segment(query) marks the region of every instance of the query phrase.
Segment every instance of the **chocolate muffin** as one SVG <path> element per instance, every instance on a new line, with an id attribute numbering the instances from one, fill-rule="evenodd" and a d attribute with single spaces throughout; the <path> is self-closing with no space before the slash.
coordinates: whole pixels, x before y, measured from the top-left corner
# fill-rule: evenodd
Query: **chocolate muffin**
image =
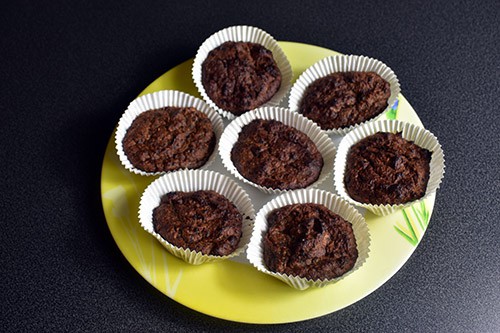
<path id="1" fill-rule="evenodd" d="M 228 41 L 210 51 L 202 66 L 202 84 L 207 94 L 214 103 L 222 109 L 237 115 L 241 115 L 246 111 L 254 109 L 269 101 L 279 89 L 281 84 L 281 73 L 270 51 L 260 44 L 247 42 L 234 42 Z"/>
<path id="2" fill-rule="evenodd" d="M 318 204 L 309 203 L 305 204 L 295 204 L 282 207 L 271 212 L 267 218 L 269 227 L 263 239 L 263 256 L 266 267 L 271 271 L 289 275 L 302 277 L 313 280 L 323 280 L 336 278 L 344 274 L 353 268 L 358 256 L 356 241 L 351 224 L 322 205 Z"/>
<path id="3" fill-rule="evenodd" d="M 379 132 L 361 140 L 348 150 L 344 179 L 346 190 L 350 197 L 358 202 L 379 205 L 389 204 L 393 205 L 406 203 L 420 198 L 424 196 L 429 178 L 430 168 L 431 152 L 418 146 L 412 142 L 404 139 L 401 134 Z"/>
<path id="4" fill-rule="evenodd" d="M 275 189 L 287 190 L 307 187 L 318 179 L 323 165 L 323 157 L 312 140 L 307 135 L 292 127 L 275 120 L 256 119 L 243 127 L 236 142 L 231 151 L 231 159 L 239 173 L 245 178 L 258 185 Z"/>
<path id="5" fill-rule="evenodd" d="M 373 118 L 383 112 L 387 107 L 389 98 L 391 93 L 389 83 L 377 74 L 373 72 L 337 72 L 321 78 L 315 81 L 308 86 L 300 103 L 299 112 L 308 118 L 319 124 L 322 129 L 326 130 L 342 128 L 361 123 L 365 121 Z"/>
<path id="6" fill-rule="evenodd" d="M 204 165 L 214 150 L 216 139 L 211 121 L 204 113 L 192 107 L 183 108 L 177 107 L 164 107 L 164 108 L 143 112 L 135 119 L 129 128 L 122 142 L 125 154 L 134 167 L 147 172 L 166 172 L 185 168 L 194 169 Z"/>
<path id="7" fill-rule="evenodd" d="M 154 230 L 167 241 L 175 246 L 200 252 L 206 255 L 224 256 L 230 254 L 236 250 L 242 234 L 242 216 L 234 204 L 225 197 L 213 191 L 197 191 L 193 192 L 174 192 L 168 193 L 162 197 L 160 205 L 153 210 L 153 220 Z"/>

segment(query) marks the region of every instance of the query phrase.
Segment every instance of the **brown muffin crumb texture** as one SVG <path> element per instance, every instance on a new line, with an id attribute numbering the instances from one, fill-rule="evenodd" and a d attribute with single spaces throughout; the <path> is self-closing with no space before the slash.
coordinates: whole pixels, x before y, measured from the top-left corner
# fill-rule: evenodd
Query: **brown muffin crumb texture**
<path id="1" fill-rule="evenodd" d="M 247 42 L 230 42 L 224 43 L 210 52 L 202 65 L 202 84 L 208 96 L 219 107 L 236 115 L 240 115 L 249 110 L 255 109 L 269 101 L 279 89 L 281 84 L 281 73 L 273 57 L 272 52 L 259 44 Z"/>
<path id="2" fill-rule="evenodd" d="M 348 153 L 344 181 L 348 195 L 358 202 L 373 204 L 401 204 L 415 200 L 424 196 L 427 186 L 430 169 L 431 152 L 418 146 L 411 141 L 405 140 L 400 133 L 395 134 L 379 132 L 360 141 L 351 147 Z"/>
<path id="3" fill-rule="evenodd" d="M 267 120 L 257 119 L 244 126 L 237 141 L 231 151 L 231 159 L 239 173 L 245 178 L 261 186 L 282 190 L 304 188 L 315 182 L 319 177 L 323 164 L 323 157 L 312 140 L 307 135 L 292 127 L 275 120 Z"/>
<path id="4" fill-rule="evenodd" d="M 143 112 L 133 121 L 123 140 L 123 149 L 130 162 L 137 168 L 147 172 L 166 172 L 185 168 L 192 169 L 199 168 L 205 164 L 214 150 L 216 140 L 211 121 L 204 113 L 194 108 L 164 107 L 164 108 Z"/>
<path id="5" fill-rule="evenodd" d="M 342 128 L 361 123 L 374 117 L 381 113 L 387 108 L 390 95 L 390 85 L 384 79 L 374 72 L 341 72 L 328 75 L 315 81 L 308 86 L 300 103 L 299 110 L 300 113 L 319 124 L 321 128 L 325 130 Z"/>
<path id="6" fill-rule="evenodd" d="M 208 255 L 223 256 L 228 255 L 236 250 L 242 234 L 242 215 L 231 201 L 214 191 L 196 191 L 194 192 L 174 192 L 168 193 L 162 197 L 160 205 L 153 210 L 153 218 L 154 230 L 170 243 L 181 248 L 193 250 Z"/>
<path id="7" fill-rule="evenodd" d="M 263 239 L 263 254 L 266 267 L 271 271 L 316 280 L 332 279 L 341 276 L 353 268 L 358 256 L 356 241 L 351 224 L 322 205 L 310 203 L 306 204 L 295 204 L 282 207 L 271 212 L 267 218 L 269 227 Z"/>

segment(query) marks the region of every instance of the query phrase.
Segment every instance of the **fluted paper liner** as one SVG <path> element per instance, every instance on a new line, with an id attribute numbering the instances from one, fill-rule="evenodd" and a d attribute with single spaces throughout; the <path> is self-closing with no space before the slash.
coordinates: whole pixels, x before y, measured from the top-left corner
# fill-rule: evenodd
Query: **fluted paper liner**
<path id="1" fill-rule="evenodd" d="M 166 174 L 151 183 L 143 193 L 140 201 L 139 214 L 139 222 L 143 229 L 152 235 L 173 255 L 191 264 L 197 265 L 207 262 L 226 259 L 240 255 L 245 249 L 250 239 L 252 231 L 254 216 L 254 209 L 250 198 L 243 188 L 242 188 L 234 181 L 228 177 L 213 171 L 205 170 L 182 170 Z M 222 195 L 232 202 L 243 216 L 242 225 L 242 236 L 236 250 L 228 256 L 222 256 L 206 255 L 196 251 L 175 246 L 167 241 L 154 231 L 153 220 L 153 211 L 160 203 L 162 196 L 170 192 L 179 191 L 188 192 L 197 191 L 200 190 L 212 190 Z"/>
<path id="2" fill-rule="evenodd" d="M 375 72 L 390 84 L 391 93 L 388 101 L 388 105 L 386 109 L 378 115 L 361 123 L 342 128 L 331 129 L 325 130 L 330 134 L 338 134 L 343 135 L 362 124 L 380 119 L 394 104 L 400 92 L 400 84 L 394 72 L 385 64 L 378 60 L 364 56 L 350 55 L 338 55 L 327 57 L 317 62 L 302 73 L 292 87 L 290 93 L 288 103 L 288 107 L 293 111 L 299 111 L 301 101 L 306 90 L 309 85 L 318 79 L 337 72 Z"/>
<path id="3" fill-rule="evenodd" d="M 193 107 L 207 115 L 212 123 L 213 128 L 216 138 L 216 143 L 214 150 L 205 164 L 200 168 L 206 168 L 215 160 L 218 142 L 223 130 L 223 124 L 222 119 L 218 113 L 208 106 L 205 102 L 200 99 L 183 92 L 172 90 L 164 90 L 142 96 L 132 101 L 120 119 L 115 134 L 115 142 L 117 153 L 122 164 L 129 171 L 140 175 L 147 176 L 163 174 L 169 172 L 149 172 L 136 168 L 128 159 L 123 149 L 123 140 L 128 129 L 137 116 L 146 111 L 166 107 Z"/>
<path id="4" fill-rule="evenodd" d="M 316 189 L 303 189 L 288 192 L 281 195 L 270 201 L 260 209 L 256 216 L 252 236 L 247 251 L 247 258 L 259 271 L 272 276 L 286 283 L 296 289 L 303 290 L 313 286 L 316 287 L 323 287 L 329 284 L 334 283 L 350 275 L 362 266 L 368 258 L 370 249 L 370 236 L 368 227 L 364 218 L 355 208 L 339 197 L 327 191 Z M 314 280 L 270 271 L 265 265 L 263 255 L 263 245 L 262 240 L 268 228 L 267 216 L 276 209 L 287 205 L 309 203 L 321 204 L 325 206 L 330 210 L 352 224 L 357 246 L 358 256 L 354 267 L 343 275 L 334 279 Z"/>
<path id="5" fill-rule="evenodd" d="M 272 52 L 275 61 L 281 73 L 282 79 L 280 88 L 270 100 L 261 106 L 278 106 L 290 89 L 293 75 L 291 66 L 285 54 L 274 38 L 266 32 L 258 28 L 249 26 L 232 26 L 216 32 L 212 35 L 200 46 L 195 57 L 192 70 L 192 78 L 199 92 L 205 101 L 227 119 L 231 120 L 237 117 L 236 115 L 219 107 L 210 99 L 205 90 L 202 83 L 202 65 L 208 55 L 208 53 L 225 42 L 229 41 L 238 42 L 251 42 L 260 44 Z"/>
<path id="6" fill-rule="evenodd" d="M 336 192 L 343 198 L 354 205 L 368 209 L 377 215 L 384 216 L 411 205 L 417 202 L 424 200 L 438 189 L 444 175 L 445 164 L 444 163 L 444 154 L 442 148 L 437 139 L 432 133 L 425 129 L 416 125 L 396 120 L 385 120 L 365 124 L 348 133 L 340 142 L 335 162 L 334 180 Z M 392 205 L 375 205 L 357 202 L 348 195 L 344 182 L 344 178 L 347 156 L 350 147 L 361 140 L 378 132 L 388 132 L 393 133 L 402 132 L 402 137 L 407 140 L 412 141 L 417 145 L 432 152 L 430 164 L 430 174 L 425 195 L 421 198 L 404 204 Z"/>
<path id="7" fill-rule="evenodd" d="M 325 132 L 321 130 L 319 126 L 310 120 L 295 112 L 290 112 L 287 108 L 273 107 L 263 107 L 251 111 L 244 114 L 232 121 L 225 129 L 221 137 L 219 148 L 219 155 L 221 156 L 222 162 L 228 171 L 239 179 L 257 188 L 266 193 L 272 193 L 274 194 L 281 193 L 288 190 L 275 189 L 258 185 L 245 178 L 239 173 L 231 159 L 231 151 L 238 138 L 243 127 L 255 119 L 276 120 L 295 128 L 304 133 L 312 140 L 323 157 L 324 163 L 323 167 L 317 181 L 307 187 L 316 187 L 332 173 L 336 150 L 334 144 Z"/>

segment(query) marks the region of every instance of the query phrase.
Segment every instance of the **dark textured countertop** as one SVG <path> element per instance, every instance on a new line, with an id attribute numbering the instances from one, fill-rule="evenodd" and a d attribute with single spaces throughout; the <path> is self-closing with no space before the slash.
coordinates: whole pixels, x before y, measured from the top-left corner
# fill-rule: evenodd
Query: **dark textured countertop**
<path id="1" fill-rule="evenodd" d="M 95 1 L 91 3 L 80 1 L 15 1 L 3 4 L 0 14 L 0 163 L 2 172 L 0 196 L 1 320 L 2 331 L 138 331 L 217 332 L 223 331 L 324 332 L 342 331 L 377 332 L 494 332 L 500 330 L 500 257 L 499 253 L 500 181 L 500 48 L 499 1 L 365 1 L 306 2 L 220 1 Z M 151 82 L 172 67 L 194 56 L 199 45 L 211 34 L 224 27 L 241 24 L 255 25 L 271 33 L 276 39 L 317 45 L 345 53 L 368 55 L 383 60 L 397 73 L 403 92 L 426 127 L 438 137 L 446 154 L 446 176 L 438 193 L 429 229 L 411 258 L 387 283 L 360 301 L 340 311 L 309 321 L 274 326 L 241 324 L 206 316 L 176 303 L 147 283 L 121 255 L 106 224 L 100 198 L 100 174 L 104 150 L 118 119 L 130 101 Z"/>

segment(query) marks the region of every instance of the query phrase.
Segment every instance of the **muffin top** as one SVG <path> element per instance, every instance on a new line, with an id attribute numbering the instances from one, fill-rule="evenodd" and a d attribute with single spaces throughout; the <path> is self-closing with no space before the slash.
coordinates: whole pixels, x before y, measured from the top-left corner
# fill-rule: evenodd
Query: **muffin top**
<path id="1" fill-rule="evenodd" d="M 358 202 L 372 204 L 401 204 L 421 198 L 425 195 L 430 169 L 431 152 L 418 146 L 411 141 L 405 140 L 400 133 L 391 133 L 379 132 L 361 140 L 352 146 L 348 151 L 344 179 L 346 190 L 350 197 Z"/>
<path id="2" fill-rule="evenodd" d="M 292 127 L 275 120 L 256 119 L 243 127 L 236 142 L 231 151 L 231 159 L 239 173 L 245 178 L 258 185 L 275 189 L 287 190 L 307 187 L 318 179 L 323 165 L 323 157 L 312 140 L 304 133 Z"/>
<path id="3" fill-rule="evenodd" d="M 236 250 L 242 234 L 242 215 L 231 201 L 217 192 L 201 190 L 193 192 L 171 192 L 164 195 L 161 199 L 160 205 L 153 210 L 153 220 L 154 230 L 170 243 L 175 246 L 200 252 L 206 255 L 224 256 L 230 254 Z"/>
<path id="4" fill-rule="evenodd" d="M 321 78 L 310 84 L 306 89 L 300 103 L 299 110 L 300 113 L 319 124 L 322 129 L 326 130 L 342 128 L 361 123 L 374 117 L 381 113 L 387 108 L 390 95 L 390 84 L 377 74 L 373 72 L 337 72 Z"/>
<path id="5" fill-rule="evenodd" d="M 255 109 L 269 101 L 279 89 L 281 84 L 281 73 L 270 51 L 260 44 L 248 42 L 236 42 L 228 41 L 210 51 L 202 66 L 202 84 L 208 96 L 217 106 L 236 115 L 240 115 L 249 110 Z"/>
<path id="6" fill-rule="evenodd" d="M 272 211 L 267 218 L 269 226 L 263 240 L 263 254 L 265 265 L 270 271 L 315 280 L 333 279 L 342 275 L 353 268 L 358 256 L 356 241 L 351 224 L 321 204 L 306 203 L 285 206 Z"/>
<path id="7" fill-rule="evenodd" d="M 206 114 L 192 107 L 183 108 L 177 107 L 166 107 L 143 112 L 132 122 L 122 142 L 125 154 L 134 167 L 147 172 L 164 172 L 187 168 L 192 169 L 198 168 L 205 164 L 215 148 L 216 139 L 212 124 Z"/>

